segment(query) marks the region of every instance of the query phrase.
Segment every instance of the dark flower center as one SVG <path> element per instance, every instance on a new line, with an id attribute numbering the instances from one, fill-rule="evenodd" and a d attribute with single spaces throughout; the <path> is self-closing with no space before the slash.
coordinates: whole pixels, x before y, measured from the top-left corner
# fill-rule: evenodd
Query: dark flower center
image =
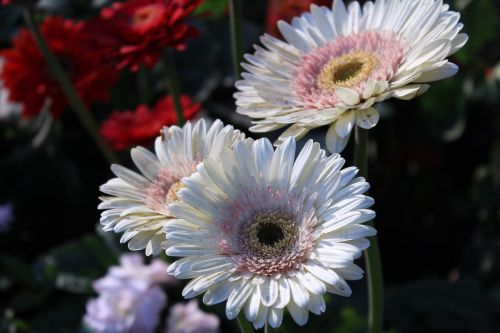
<path id="1" fill-rule="evenodd" d="M 256 255 L 271 256 L 282 255 L 291 244 L 293 241 L 295 233 L 295 224 L 293 218 L 280 212 L 266 212 L 255 214 L 250 222 L 244 229 L 242 235 L 243 242 L 247 250 Z"/>
<path id="2" fill-rule="evenodd" d="M 257 238 L 261 244 L 272 246 L 284 238 L 284 234 L 283 231 L 279 225 L 269 223 L 267 224 L 261 224 L 259 229 L 257 232 Z"/>

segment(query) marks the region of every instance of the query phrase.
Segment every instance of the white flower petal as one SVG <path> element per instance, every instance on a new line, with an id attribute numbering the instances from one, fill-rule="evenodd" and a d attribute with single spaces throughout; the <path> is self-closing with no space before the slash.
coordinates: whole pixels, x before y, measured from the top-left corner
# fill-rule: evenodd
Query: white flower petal
<path id="1" fill-rule="evenodd" d="M 290 314 L 294 320 L 299 326 L 303 326 L 307 323 L 309 314 L 308 310 L 301 307 L 300 307 L 292 301 L 287 305 L 287 308 Z"/>
<path id="2" fill-rule="evenodd" d="M 441 80 L 450 77 L 454 75 L 458 72 L 458 66 L 450 62 L 447 62 L 438 68 L 425 72 L 416 80 L 413 82 L 418 83 L 431 82 Z"/>
<path id="3" fill-rule="evenodd" d="M 154 181 L 160 171 L 160 165 L 158 160 L 156 156 L 144 148 L 142 147 L 136 147 L 131 150 L 131 156 L 134 162 L 142 173 L 151 181 Z"/>
<path id="4" fill-rule="evenodd" d="M 352 90 L 348 88 L 342 87 L 337 87 L 335 90 L 335 94 L 345 103 L 348 105 L 354 105 L 360 102 L 360 98 L 359 94 Z"/>
<path id="5" fill-rule="evenodd" d="M 345 113 L 336 121 L 335 130 L 338 136 L 342 137 L 346 137 L 349 136 L 355 124 L 356 120 L 356 115 L 355 111 L 349 111 Z"/>
<path id="6" fill-rule="evenodd" d="M 203 298 L 203 302 L 207 305 L 212 305 L 220 303 L 226 300 L 229 296 L 232 290 L 232 285 L 228 283 L 223 282 L 216 285 L 211 286 L 204 295 Z"/>
<path id="7" fill-rule="evenodd" d="M 290 25 L 284 21 L 280 20 L 278 23 L 278 28 L 284 37 L 290 44 L 294 46 L 298 49 L 304 52 L 308 52 L 311 47 L 310 43 L 307 41 L 307 37 L 301 32 L 295 29 Z"/>
<path id="8" fill-rule="evenodd" d="M 255 288 L 250 282 L 249 284 L 247 280 L 243 280 L 238 284 L 237 284 L 229 296 L 226 305 L 226 316 L 231 320 L 235 318 L 244 306 L 247 299 L 252 293 Z"/>
<path id="9" fill-rule="evenodd" d="M 285 307 L 290 301 L 291 298 L 290 289 L 287 279 L 283 278 L 279 279 L 278 283 L 279 287 L 279 293 L 277 301 L 275 305 L 276 308 L 281 309 Z"/>
<path id="10" fill-rule="evenodd" d="M 298 305 L 298 306 L 302 308 L 306 307 L 309 302 L 309 292 L 301 285 L 299 281 L 294 278 L 290 277 L 288 279 L 288 283 L 290 287 L 291 295 L 294 303 Z"/>
<path id="11" fill-rule="evenodd" d="M 245 306 L 245 314 L 246 318 L 250 321 L 255 321 L 258 317 L 261 306 L 261 298 L 260 287 L 259 289 L 258 287 L 254 289 L 254 292 L 250 297 Z"/>
<path id="12" fill-rule="evenodd" d="M 313 313 L 317 315 L 319 315 L 324 312 L 325 312 L 326 308 L 326 305 L 324 300 L 323 297 L 314 294 L 310 294 L 310 301 L 308 305 L 308 309 Z"/>
<path id="13" fill-rule="evenodd" d="M 268 318 L 269 325 L 274 328 L 278 328 L 281 325 L 283 316 L 283 309 L 274 308 L 274 307 L 269 309 Z"/>
<path id="14" fill-rule="evenodd" d="M 340 153 L 346 146 L 350 137 L 350 135 L 344 136 L 346 137 L 341 137 L 337 134 L 336 127 L 336 123 L 333 123 L 329 128 L 327 132 L 326 139 L 326 144 L 327 148 L 332 154 L 335 153 Z"/>
<path id="15" fill-rule="evenodd" d="M 271 278 L 267 278 L 265 282 L 259 285 L 258 287 L 261 293 L 261 298 L 263 306 L 269 307 L 273 305 L 276 301 L 278 296 L 279 291 L 279 287 L 277 282 L 276 280 Z"/>
<path id="16" fill-rule="evenodd" d="M 267 307 L 261 306 L 259 309 L 259 311 L 257 317 L 253 323 L 255 329 L 259 329 L 263 328 L 267 319 L 269 311 L 269 308 Z"/>
<path id="17" fill-rule="evenodd" d="M 380 116 L 378 112 L 374 107 L 366 109 L 357 111 L 356 116 L 356 124 L 360 127 L 366 129 L 370 129 L 377 125 L 377 124 L 379 120 Z"/>

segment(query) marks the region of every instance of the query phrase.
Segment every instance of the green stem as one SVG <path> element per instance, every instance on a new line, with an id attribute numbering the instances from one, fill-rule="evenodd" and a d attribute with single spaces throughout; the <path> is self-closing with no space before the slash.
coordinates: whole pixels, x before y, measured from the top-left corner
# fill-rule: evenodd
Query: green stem
<path id="1" fill-rule="evenodd" d="M 163 67 L 165 71 L 169 92 L 173 99 L 174 103 L 175 113 L 176 111 L 177 122 L 179 126 L 183 126 L 185 122 L 182 105 L 180 98 L 180 87 L 178 77 L 176 72 L 175 67 L 172 51 L 167 49 L 163 58 Z"/>
<path id="2" fill-rule="evenodd" d="M 26 6 L 23 11 L 25 22 L 32 33 L 43 56 L 46 62 L 50 72 L 53 77 L 58 83 L 66 97 L 71 108 L 76 114 L 82 124 L 91 136 L 103 154 L 110 163 L 117 163 L 118 159 L 114 152 L 109 148 L 100 135 L 98 126 L 88 109 L 76 91 L 70 79 L 57 59 L 46 43 L 38 27 L 35 22 L 33 13 L 31 9 Z"/>
<path id="3" fill-rule="evenodd" d="M 243 55 L 242 36 L 241 29 L 242 13 L 241 0 L 228 0 L 230 16 L 230 21 L 231 41 L 232 45 L 233 65 L 235 79 L 238 80 L 240 77 L 241 71 L 240 64 L 243 59 Z"/>
<path id="4" fill-rule="evenodd" d="M 370 247 L 364 251 L 364 255 L 367 274 L 368 296 L 368 333 L 381 333 L 383 327 L 384 305 L 384 290 L 382 268 L 379 248 L 377 236 L 370 237 Z M 359 169 L 359 175 L 366 178 L 368 173 L 367 157 L 368 135 L 368 130 L 356 126 L 355 133 L 355 150 L 354 163 Z M 371 221 L 365 224 L 374 227 L 374 222 Z"/>
<path id="5" fill-rule="evenodd" d="M 245 317 L 243 311 L 240 311 L 240 312 L 237 317 L 238 326 L 239 326 L 241 333 L 253 333 L 253 330 L 250 324 Z"/>
<path id="6" fill-rule="evenodd" d="M 271 333 L 275 331 L 276 330 L 272 328 L 268 323 L 269 322 L 266 322 L 264 328 L 264 333 Z"/>

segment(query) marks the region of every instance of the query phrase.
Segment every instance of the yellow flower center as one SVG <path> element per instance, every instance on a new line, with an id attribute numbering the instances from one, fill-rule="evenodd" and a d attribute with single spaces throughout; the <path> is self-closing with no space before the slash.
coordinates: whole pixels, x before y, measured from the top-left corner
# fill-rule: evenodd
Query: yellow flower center
<path id="1" fill-rule="evenodd" d="M 356 85 L 360 82 L 367 79 L 371 72 L 376 62 L 375 58 L 371 53 L 363 51 L 358 51 L 345 54 L 339 57 L 334 58 L 327 63 L 322 69 L 317 79 L 317 83 L 318 87 L 324 90 L 333 90 L 338 87 L 351 87 Z"/>
<path id="2" fill-rule="evenodd" d="M 179 190 L 185 187 L 182 182 L 182 181 L 179 180 L 171 185 L 168 191 L 166 198 L 166 202 L 169 203 L 179 201 L 177 194 Z"/>

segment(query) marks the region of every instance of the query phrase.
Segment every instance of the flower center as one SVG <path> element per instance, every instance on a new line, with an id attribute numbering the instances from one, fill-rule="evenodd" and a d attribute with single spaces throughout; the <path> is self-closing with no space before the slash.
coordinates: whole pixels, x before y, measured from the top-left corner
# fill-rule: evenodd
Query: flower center
<path id="1" fill-rule="evenodd" d="M 278 226 L 274 224 L 263 224 L 259 230 L 258 230 L 257 234 L 257 238 L 261 244 L 266 244 L 264 245 L 272 246 L 276 243 L 282 240 L 284 236 L 282 229 Z"/>
<path id="2" fill-rule="evenodd" d="M 171 203 L 179 200 L 177 193 L 183 186 L 180 175 L 170 173 L 169 170 L 164 170 L 159 173 L 157 178 L 146 190 L 146 203 L 149 208 L 163 215 L 169 215 L 168 206 Z"/>
<path id="3" fill-rule="evenodd" d="M 306 107 L 313 109 L 322 109 L 340 106 L 345 106 L 345 102 L 337 95 L 336 88 L 341 87 L 348 88 L 359 95 L 360 99 L 369 98 L 373 96 L 363 97 L 366 84 L 369 79 L 376 81 L 389 81 L 398 70 L 405 55 L 404 46 L 398 36 L 391 32 L 383 31 L 367 31 L 343 36 L 338 36 L 332 41 L 315 49 L 301 57 L 301 61 L 296 71 L 293 87 L 297 96 Z"/>
<path id="4" fill-rule="evenodd" d="M 251 222 L 246 227 L 243 234 L 245 245 L 250 252 L 266 256 L 273 256 L 282 254 L 290 245 L 294 237 L 295 227 L 294 221 L 291 217 L 280 212 L 273 212 L 271 213 L 259 213 L 255 214 Z"/>
<path id="5" fill-rule="evenodd" d="M 131 24 L 134 28 L 141 29 L 146 29 L 156 24 L 161 17 L 164 11 L 163 6 L 156 4 L 152 4 L 147 6 L 142 7 L 136 10 L 131 18 Z"/>
<path id="6" fill-rule="evenodd" d="M 333 90 L 337 87 L 351 87 L 368 78 L 375 64 L 375 58 L 370 52 L 358 51 L 345 54 L 339 57 L 336 57 L 331 60 L 322 68 L 317 80 L 318 87 L 324 90 Z"/>
<path id="7" fill-rule="evenodd" d="M 179 180 L 171 185 L 168 191 L 166 198 L 166 202 L 171 203 L 179 200 L 177 193 L 180 189 L 184 188 L 184 184 Z"/>

